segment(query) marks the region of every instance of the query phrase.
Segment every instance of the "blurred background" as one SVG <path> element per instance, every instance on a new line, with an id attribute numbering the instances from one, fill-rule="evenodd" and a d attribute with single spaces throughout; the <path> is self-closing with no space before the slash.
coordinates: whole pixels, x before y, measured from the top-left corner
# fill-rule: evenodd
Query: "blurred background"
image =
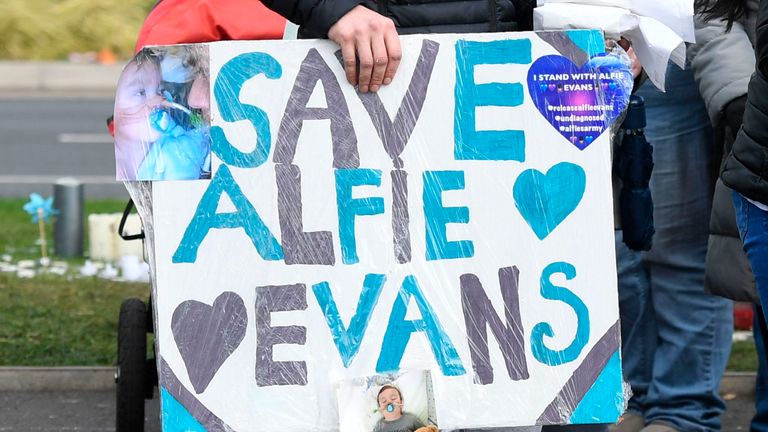
<path id="1" fill-rule="evenodd" d="M 156 0 L 7 0 L 0 3 L 0 60 L 66 60 L 77 62 L 114 61 L 127 58 L 131 55 L 141 23 Z"/>

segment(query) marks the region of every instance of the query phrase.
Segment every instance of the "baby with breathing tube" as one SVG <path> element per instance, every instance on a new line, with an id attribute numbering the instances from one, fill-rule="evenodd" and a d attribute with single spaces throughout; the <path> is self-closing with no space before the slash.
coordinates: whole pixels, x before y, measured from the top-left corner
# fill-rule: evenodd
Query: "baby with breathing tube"
<path id="1" fill-rule="evenodd" d="M 115 145 L 118 180 L 181 180 L 205 178 L 210 172 L 210 141 L 206 125 L 201 125 L 200 116 L 181 103 L 175 101 L 172 92 L 168 89 L 175 79 L 189 79 L 181 84 L 188 86 L 193 79 L 197 79 L 191 72 L 183 73 L 188 67 L 180 67 L 178 56 L 143 50 L 126 66 L 118 84 L 114 111 Z"/>

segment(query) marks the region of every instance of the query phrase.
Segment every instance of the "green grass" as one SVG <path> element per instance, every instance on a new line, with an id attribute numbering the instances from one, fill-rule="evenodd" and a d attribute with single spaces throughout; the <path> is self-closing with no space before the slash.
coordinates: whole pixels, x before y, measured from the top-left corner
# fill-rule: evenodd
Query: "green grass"
<path id="1" fill-rule="evenodd" d="M 77 276 L 77 265 L 83 262 L 83 258 L 63 260 L 69 263 L 72 274 L 61 276 L 50 274 L 39 274 L 31 279 L 19 278 L 13 273 L 0 273 L 0 365 L 9 366 L 112 365 L 116 360 L 116 333 L 120 303 L 127 297 L 149 298 L 148 284 L 114 282 L 93 277 L 85 278 Z M 0 255 L 10 255 L 13 262 L 40 258 L 38 227 L 21 208 L 28 199 L 0 199 Z M 86 221 L 88 214 L 121 212 L 126 204 L 121 200 L 86 201 L 84 211 Z M 49 244 L 49 254 L 53 252 L 53 223 L 47 223 L 46 227 Z M 88 248 L 86 224 L 84 248 Z"/>
<path id="2" fill-rule="evenodd" d="M 65 277 L 50 275 L 41 275 L 31 279 L 21 279 L 10 273 L 0 273 L 0 366 L 11 366 L 113 365 L 116 361 L 116 337 L 119 308 L 122 300 L 129 297 L 148 298 L 149 289 L 147 284 L 114 282 L 93 278 L 82 278 L 69 280 Z"/>
<path id="3" fill-rule="evenodd" d="M 758 362 L 755 345 L 753 341 L 741 341 L 733 343 L 732 350 L 727 369 L 730 371 L 756 371 Z"/>
<path id="4" fill-rule="evenodd" d="M 36 259 L 40 257 L 40 246 L 36 243 L 39 237 L 38 225 L 32 222 L 30 216 L 21 208 L 29 199 L 0 199 L 0 221 L 2 225 L 0 232 L 0 255 L 9 253 L 15 260 L 26 259 Z M 94 213 L 117 213 L 123 211 L 126 201 L 120 200 L 94 200 L 86 202 L 84 208 L 85 218 L 87 222 L 87 215 Z M 46 223 L 46 228 L 49 253 L 53 253 L 53 223 Z M 85 236 L 84 244 L 87 252 L 88 238 L 87 225 L 84 226 Z"/>

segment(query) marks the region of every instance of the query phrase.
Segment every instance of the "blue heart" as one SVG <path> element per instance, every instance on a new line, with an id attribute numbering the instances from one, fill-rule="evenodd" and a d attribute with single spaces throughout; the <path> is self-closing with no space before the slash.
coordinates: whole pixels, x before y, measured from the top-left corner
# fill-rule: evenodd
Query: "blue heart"
<path id="1" fill-rule="evenodd" d="M 585 135 L 600 136 L 620 115 L 628 103 L 634 81 L 628 64 L 616 56 L 603 54 L 592 57 L 589 62 L 580 66 L 576 65 L 568 58 L 557 55 L 542 56 L 534 62 L 529 69 L 527 81 L 530 95 L 535 106 L 551 125 L 556 130 L 580 150 L 587 148 L 593 140 L 586 141 Z"/>
<path id="2" fill-rule="evenodd" d="M 571 163 L 563 162 L 550 168 L 546 174 L 533 169 L 523 171 L 517 179 L 513 187 L 513 196 L 516 207 L 525 220 L 540 240 L 545 238 L 577 208 L 584 194 L 586 183 L 586 176 L 584 170 L 579 166 Z"/>

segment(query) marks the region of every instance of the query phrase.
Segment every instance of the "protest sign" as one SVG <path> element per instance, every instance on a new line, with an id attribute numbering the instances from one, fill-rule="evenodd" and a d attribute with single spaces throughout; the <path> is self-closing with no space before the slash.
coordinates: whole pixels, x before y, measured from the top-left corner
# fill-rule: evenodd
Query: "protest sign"
<path id="1" fill-rule="evenodd" d="M 568 32 L 403 36 L 404 57 L 396 79 L 378 93 L 359 94 L 345 81 L 337 46 L 328 41 L 219 42 L 207 45 L 210 64 L 210 180 L 151 182 L 156 321 L 164 430 L 350 431 L 366 420 L 368 426 L 389 407 L 375 400 L 382 382 L 391 380 L 409 389 L 398 409 L 409 412 L 409 399 L 420 398 L 425 418 L 442 429 L 562 423 L 616 422 L 624 403 L 620 362 L 612 202 L 610 125 L 626 105 L 632 80 L 627 64 L 605 57 L 601 32 L 580 30 Z M 349 410 L 360 410 L 365 420 L 350 419 Z M 412 386 L 403 376 L 418 377 Z"/>

